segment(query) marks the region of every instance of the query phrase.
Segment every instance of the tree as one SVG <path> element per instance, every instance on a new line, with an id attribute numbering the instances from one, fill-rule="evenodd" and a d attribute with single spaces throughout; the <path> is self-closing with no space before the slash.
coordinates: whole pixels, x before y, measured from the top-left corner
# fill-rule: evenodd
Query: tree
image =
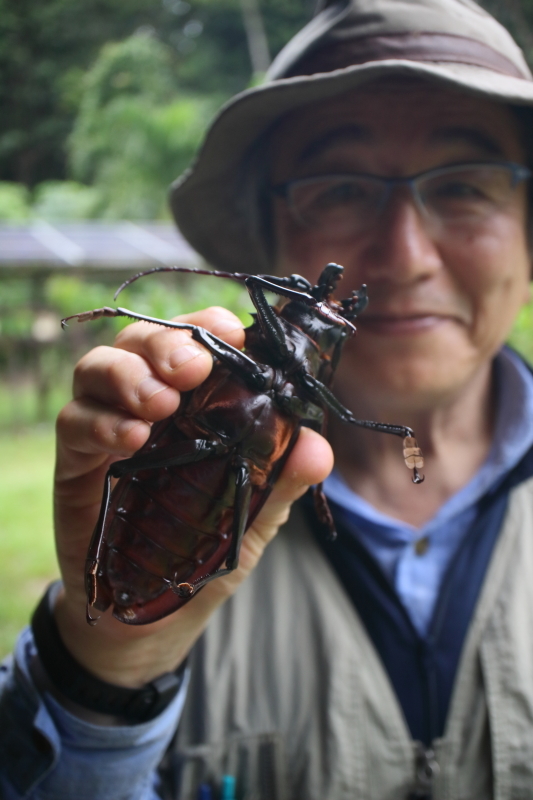
<path id="1" fill-rule="evenodd" d="M 186 89 L 223 98 L 246 87 L 250 80 L 251 71 L 240 0 L 75 0 L 47 0 L 38 4 L 32 0 L 0 0 L 0 106 L 2 110 L 2 127 L 0 133 L 0 180 L 17 181 L 32 187 L 43 180 L 66 177 L 66 142 L 78 110 L 84 73 L 91 66 L 103 43 L 122 40 L 140 29 L 153 32 L 172 49 L 181 85 Z M 260 0 L 270 51 L 274 54 L 309 17 L 311 0 Z"/>
<path id="2" fill-rule="evenodd" d="M 110 39 L 122 38 L 140 26 L 155 23 L 163 27 L 173 22 L 173 15 L 162 6 L 154 5 L 153 0 L 72 0 L 48 0 L 44 3 L 36 3 L 31 0 L 0 0 L 0 106 L 2 110 L 2 130 L 0 134 L 0 179 L 20 181 L 30 186 L 47 178 L 65 176 L 65 155 L 64 144 L 71 128 L 76 109 L 83 72 L 95 57 L 102 43 Z"/>
<path id="3" fill-rule="evenodd" d="M 91 184 L 97 189 L 100 200 L 99 215 L 114 218 L 153 219 L 166 214 L 166 192 L 171 180 L 183 171 L 192 158 L 208 120 L 212 107 L 208 100 L 179 91 L 174 69 L 172 49 L 150 34 L 141 32 L 119 43 L 105 45 L 92 69 L 87 73 L 80 108 L 69 143 L 73 175 L 77 178 Z"/>

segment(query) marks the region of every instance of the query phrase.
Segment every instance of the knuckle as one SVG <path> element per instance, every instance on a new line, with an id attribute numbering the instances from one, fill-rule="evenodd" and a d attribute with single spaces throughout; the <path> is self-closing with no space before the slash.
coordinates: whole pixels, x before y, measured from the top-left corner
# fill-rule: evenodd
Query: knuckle
<path id="1" fill-rule="evenodd" d="M 96 386 L 99 380 L 102 370 L 105 370 L 114 353 L 113 349 L 105 346 L 100 346 L 90 351 L 81 358 L 76 365 L 73 372 L 73 394 L 75 398 L 79 397 L 85 394 L 91 394 L 92 388 Z"/>
<path id="2" fill-rule="evenodd" d="M 76 405 L 75 401 L 69 401 L 60 411 L 56 420 L 56 431 L 59 438 L 63 438 L 67 434 L 71 427 L 74 418 Z"/>
<path id="3" fill-rule="evenodd" d="M 234 320 L 239 321 L 238 317 L 234 313 L 225 307 L 214 305 L 207 308 L 206 312 L 213 315 L 223 317 Z"/>
<path id="4" fill-rule="evenodd" d="M 98 450 L 109 451 L 110 445 L 114 439 L 112 428 L 109 421 L 104 414 L 96 414 L 91 425 L 91 435 L 92 443 Z"/>
<path id="5" fill-rule="evenodd" d="M 152 372 L 146 363 L 140 357 L 130 356 L 118 357 L 107 364 L 102 374 L 102 381 L 105 385 L 107 392 L 107 396 L 117 403 L 130 407 L 133 401 L 134 406 L 145 403 L 155 392 L 154 387 L 148 390 L 152 383 L 160 383 L 153 376 Z M 159 390 L 165 388 L 160 385 Z"/>
<path id="6" fill-rule="evenodd" d="M 165 362 L 169 353 L 177 349 L 192 345 L 198 347 L 193 341 L 189 332 L 185 331 L 178 331 L 169 329 L 165 329 L 156 333 L 146 341 L 144 351 L 149 359 Z"/>
<path id="7" fill-rule="evenodd" d="M 86 374 L 89 370 L 93 368 L 94 364 L 106 358 L 110 349 L 105 346 L 98 346 L 82 356 L 75 366 L 74 371 L 74 376 L 79 378 Z"/>
<path id="8" fill-rule="evenodd" d="M 114 344 L 114 348 L 119 348 L 129 349 L 131 342 L 139 338 L 143 338 L 143 334 L 147 335 L 150 331 L 148 326 L 139 322 L 129 324 L 118 332 L 115 337 Z"/>

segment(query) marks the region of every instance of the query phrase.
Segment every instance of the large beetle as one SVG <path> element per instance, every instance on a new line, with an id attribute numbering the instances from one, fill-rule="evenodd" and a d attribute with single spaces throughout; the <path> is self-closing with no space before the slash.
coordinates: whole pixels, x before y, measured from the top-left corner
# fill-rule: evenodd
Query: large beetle
<path id="1" fill-rule="evenodd" d="M 94 624 L 93 608 L 104 612 L 112 603 L 114 617 L 128 624 L 147 624 L 168 615 L 187 602 L 204 584 L 237 568 L 242 538 L 265 502 L 296 441 L 302 424 L 324 432 L 326 411 L 334 414 L 347 423 L 403 437 L 405 463 L 413 472 L 413 482 L 421 482 L 422 456 L 410 427 L 355 419 L 349 410 L 342 406 L 329 389 L 345 340 L 356 332 L 352 321 L 367 306 L 366 286 L 339 302 L 332 295 L 344 269 L 337 264 L 327 264 L 315 286 L 300 276 L 281 277 L 164 267 L 149 272 L 169 271 L 192 272 L 244 281 L 256 310 L 253 324 L 246 329 L 244 351 L 239 351 L 199 326 L 156 319 L 121 308 L 104 308 L 75 315 L 79 322 L 105 317 L 123 316 L 190 331 L 193 338 L 205 346 L 215 358 L 212 373 L 199 387 L 183 395 L 178 411 L 170 417 L 153 425 L 148 441 L 133 457 L 113 463 L 107 474 L 100 514 L 89 548 L 86 565 L 87 619 Z M 335 536 L 333 522 L 321 485 L 313 488 L 317 514 Z M 265 296 L 266 289 L 287 300 L 280 308 L 270 306 Z M 122 285 L 121 289 L 146 273 L 141 273 Z M 112 479 L 119 479 L 112 491 Z"/>

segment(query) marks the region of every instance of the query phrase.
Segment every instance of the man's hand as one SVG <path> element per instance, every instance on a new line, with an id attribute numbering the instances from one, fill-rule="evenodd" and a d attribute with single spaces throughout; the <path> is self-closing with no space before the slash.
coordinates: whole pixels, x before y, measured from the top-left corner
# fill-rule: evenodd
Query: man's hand
<path id="1" fill-rule="evenodd" d="M 214 610 L 228 598 L 256 565 L 264 549 L 288 516 L 291 504 L 304 493 L 308 486 L 325 478 L 332 467 L 333 457 L 329 445 L 321 436 L 306 428 L 302 429 L 299 439 L 268 501 L 244 538 L 238 569 L 230 575 L 211 582 L 186 605 L 165 619 L 146 626 L 126 626 L 106 612 L 94 628 L 85 622 L 84 566 L 89 542 L 98 517 L 105 474 L 112 461 L 130 456 L 146 442 L 153 422 L 166 418 L 179 407 L 180 392 L 193 389 L 209 375 L 213 361 L 207 350 L 192 340 L 188 332 L 170 330 L 142 322 L 130 325 L 119 334 L 114 347 L 98 347 L 83 357 L 75 369 L 73 399 L 60 413 L 57 425 L 57 459 L 55 485 L 55 520 L 58 555 L 65 588 L 56 606 L 55 612 L 64 643 L 81 664 L 103 680 L 128 687 L 138 687 L 164 672 L 176 669 L 205 627 Z M 244 332 L 241 322 L 225 309 L 211 308 L 204 311 L 179 317 L 178 321 L 200 325 L 237 348 L 244 346 Z"/>

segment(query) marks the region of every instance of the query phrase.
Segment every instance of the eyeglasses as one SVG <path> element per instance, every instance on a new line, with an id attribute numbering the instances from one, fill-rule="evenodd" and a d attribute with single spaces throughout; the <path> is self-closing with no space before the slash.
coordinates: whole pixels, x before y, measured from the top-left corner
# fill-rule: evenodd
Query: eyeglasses
<path id="1" fill-rule="evenodd" d="M 285 198 L 295 220 L 304 227 L 327 231 L 331 239 L 342 239 L 366 230 L 380 217 L 395 187 L 406 186 L 422 216 L 438 223 L 448 229 L 458 227 L 470 230 L 484 226 L 496 215 L 509 211 L 517 185 L 531 177 L 531 170 L 521 165 L 509 162 L 488 162 L 450 165 L 406 177 L 390 178 L 361 173 L 324 175 L 295 180 L 273 187 L 273 192 Z"/>

